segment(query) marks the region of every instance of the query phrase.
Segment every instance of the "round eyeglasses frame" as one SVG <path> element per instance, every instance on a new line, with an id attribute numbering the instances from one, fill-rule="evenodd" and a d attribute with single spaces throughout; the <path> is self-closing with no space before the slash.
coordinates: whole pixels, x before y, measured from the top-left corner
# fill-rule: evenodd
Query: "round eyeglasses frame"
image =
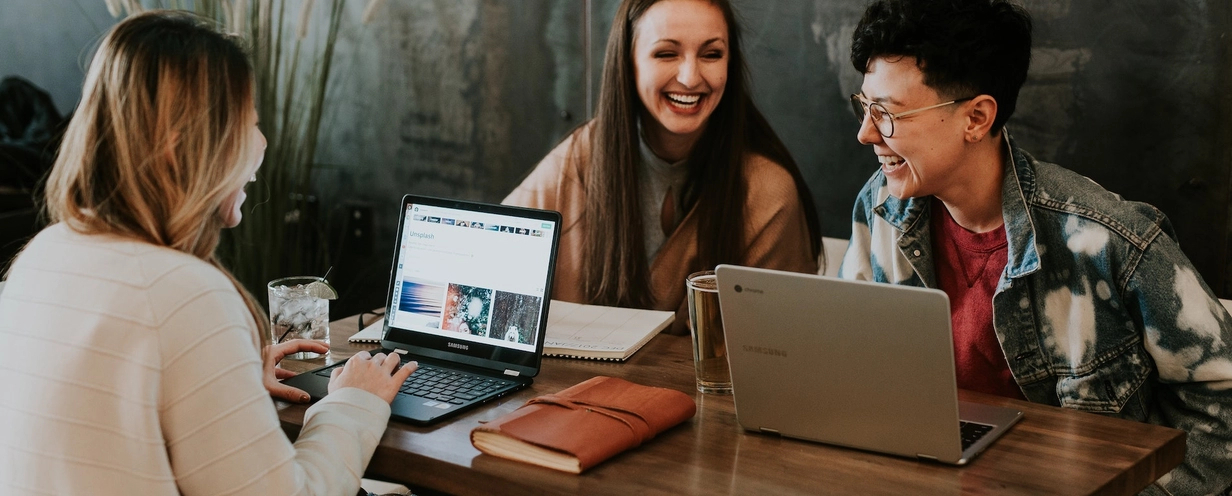
<path id="1" fill-rule="evenodd" d="M 949 101 L 925 107 L 897 113 L 890 113 L 881 103 L 869 101 L 859 94 L 851 94 L 850 99 L 853 110 L 859 122 L 863 123 L 866 113 L 870 116 L 874 125 L 880 134 L 886 138 L 891 138 L 895 130 L 894 121 L 921 112 L 970 100 L 975 97 L 968 97 Z"/>

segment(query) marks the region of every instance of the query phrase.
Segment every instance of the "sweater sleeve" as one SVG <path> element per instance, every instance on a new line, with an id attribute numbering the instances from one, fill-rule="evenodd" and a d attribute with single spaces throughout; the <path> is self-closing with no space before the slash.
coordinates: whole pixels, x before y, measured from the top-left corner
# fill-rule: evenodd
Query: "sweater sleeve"
<path id="1" fill-rule="evenodd" d="M 167 310 L 160 329 L 162 366 L 160 390 L 160 420 L 172 470 L 182 494 L 355 494 L 360 478 L 386 426 L 390 412 L 388 404 L 369 392 L 351 388 L 336 391 L 308 410 L 302 431 L 294 447 L 285 436 L 271 399 L 262 383 L 262 362 L 252 340 L 253 323 L 239 295 L 226 279 L 210 266 L 197 266 L 167 276 L 152 295 L 152 307 Z"/>

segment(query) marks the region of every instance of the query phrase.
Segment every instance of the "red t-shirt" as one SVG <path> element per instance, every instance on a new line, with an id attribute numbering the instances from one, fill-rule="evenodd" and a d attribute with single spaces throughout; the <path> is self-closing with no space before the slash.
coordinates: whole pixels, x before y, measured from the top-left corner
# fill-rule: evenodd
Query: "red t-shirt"
<path id="1" fill-rule="evenodd" d="M 941 201 L 933 198 L 931 222 L 935 270 L 938 286 L 949 296 L 958 388 L 1020 399 L 1025 399 L 1009 369 L 1007 361 L 993 328 L 992 298 L 1007 261 L 1007 240 L 1004 227 L 983 233 L 973 233 L 957 224 Z"/>

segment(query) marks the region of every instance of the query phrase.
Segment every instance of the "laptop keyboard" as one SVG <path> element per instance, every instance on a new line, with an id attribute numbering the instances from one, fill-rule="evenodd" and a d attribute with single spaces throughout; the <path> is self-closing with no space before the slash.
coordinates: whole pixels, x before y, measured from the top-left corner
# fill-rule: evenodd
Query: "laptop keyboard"
<path id="1" fill-rule="evenodd" d="M 514 386 L 515 382 L 420 363 L 419 367 L 404 383 L 400 391 L 403 394 L 416 396 L 439 402 L 460 405 L 498 391 Z M 319 375 L 329 377 L 333 367 L 316 372 Z"/>
<path id="2" fill-rule="evenodd" d="M 401 389 L 402 393 L 457 405 L 482 397 L 490 393 L 513 386 L 514 382 L 448 369 L 444 369 L 421 363 L 418 370 L 408 378 Z"/>
<path id="3" fill-rule="evenodd" d="M 972 422 L 960 421 L 960 430 L 962 441 L 962 448 L 964 451 L 980 439 L 993 430 L 994 426 Z"/>

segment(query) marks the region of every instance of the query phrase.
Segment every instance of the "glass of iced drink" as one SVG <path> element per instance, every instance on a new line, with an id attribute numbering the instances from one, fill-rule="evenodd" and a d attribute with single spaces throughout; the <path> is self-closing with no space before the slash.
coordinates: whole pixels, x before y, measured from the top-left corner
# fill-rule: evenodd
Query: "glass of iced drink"
<path id="1" fill-rule="evenodd" d="M 329 300 L 337 297 L 334 291 L 323 278 L 307 276 L 283 278 L 271 281 L 268 285 L 269 306 L 272 344 L 276 344 L 294 339 L 310 339 L 329 344 Z M 300 352 L 285 357 L 293 359 L 308 359 L 317 358 L 321 354 L 310 352 Z"/>

